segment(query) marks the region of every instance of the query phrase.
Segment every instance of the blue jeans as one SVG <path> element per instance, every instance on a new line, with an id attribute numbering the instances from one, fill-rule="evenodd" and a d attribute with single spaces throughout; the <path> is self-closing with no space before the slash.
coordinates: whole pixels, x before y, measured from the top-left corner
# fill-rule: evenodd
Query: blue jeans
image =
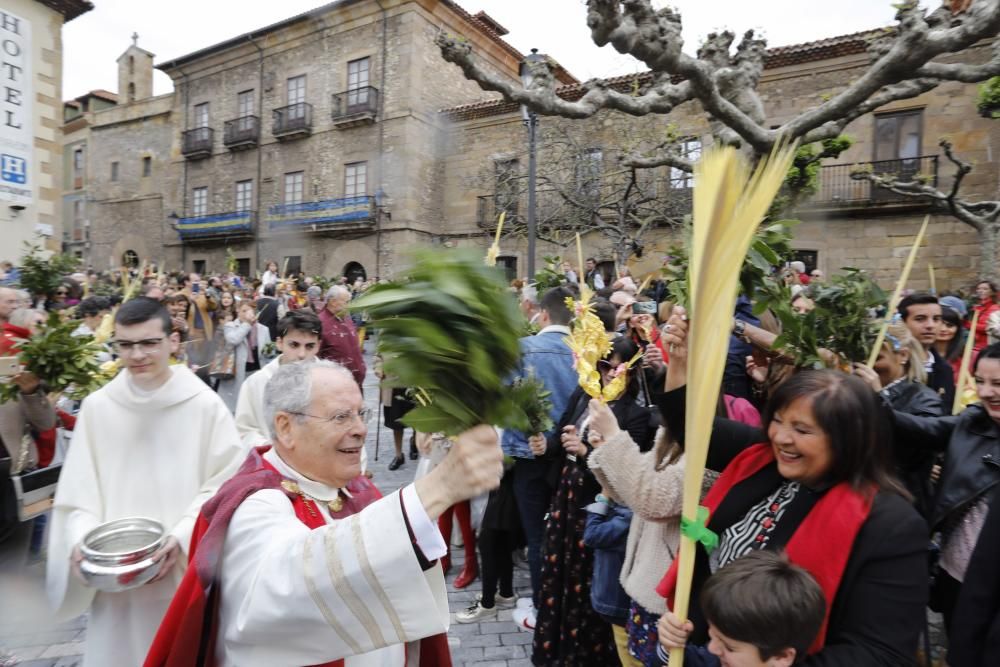
<path id="1" fill-rule="evenodd" d="M 545 533 L 545 518 L 551 503 L 552 490 L 546 479 L 551 461 L 542 459 L 516 459 L 513 480 L 514 492 L 527 544 L 528 561 L 535 608 L 539 608 L 539 597 L 541 587 L 542 549 Z"/>

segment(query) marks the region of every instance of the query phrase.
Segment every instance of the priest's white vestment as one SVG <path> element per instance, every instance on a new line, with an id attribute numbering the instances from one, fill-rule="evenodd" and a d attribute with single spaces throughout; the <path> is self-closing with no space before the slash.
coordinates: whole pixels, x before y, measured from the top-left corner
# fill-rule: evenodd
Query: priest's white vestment
<path id="1" fill-rule="evenodd" d="M 84 400 L 58 485 L 50 529 L 46 588 L 59 619 L 73 618 L 90 608 L 83 667 L 135 667 L 141 664 L 186 566 L 191 533 L 201 506 L 236 470 L 246 455 L 232 417 L 221 399 L 187 368 L 176 364 L 167 383 L 150 393 L 134 389 L 127 370 Z M 172 573 L 158 582 L 120 593 L 105 593 L 86 586 L 70 572 L 71 552 L 89 530 L 106 521 L 132 516 L 155 518 L 177 539 L 182 552 Z"/>
<path id="2" fill-rule="evenodd" d="M 436 524 L 428 518 L 412 484 L 371 504 L 358 514 L 333 522 L 324 502 L 336 499 L 338 491 L 298 474 L 271 449 L 263 457 L 284 476 L 296 481 L 303 492 L 314 499 L 328 525 L 311 530 L 297 518 L 287 494 L 270 488 L 252 493 L 235 511 L 226 534 L 221 569 L 221 601 L 216 651 L 220 667 L 293 667 L 323 663 L 340 656 L 348 656 L 344 667 L 404 667 L 404 643 L 446 632 L 449 624 L 447 593 L 441 567 L 435 563 L 428 571 L 422 571 L 407 529 L 407 521 L 424 558 L 435 561 L 447 552 Z"/>

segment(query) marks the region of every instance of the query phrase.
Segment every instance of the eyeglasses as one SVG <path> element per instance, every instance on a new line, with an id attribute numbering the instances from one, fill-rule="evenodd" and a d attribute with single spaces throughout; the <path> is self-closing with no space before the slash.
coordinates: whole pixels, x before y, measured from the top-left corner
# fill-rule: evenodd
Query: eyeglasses
<path id="1" fill-rule="evenodd" d="M 67 296 L 69 292 L 65 291 L 56 291 L 55 294 L 57 296 Z"/>
<path id="2" fill-rule="evenodd" d="M 307 413 L 288 411 L 289 414 L 312 418 L 324 423 L 331 423 L 337 427 L 342 428 L 348 426 L 355 417 L 363 423 L 367 423 L 374 413 L 373 409 L 367 408 L 356 411 L 351 410 L 341 411 L 336 413 L 330 417 L 321 417 Z"/>
<path id="3" fill-rule="evenodd" d="M 110 343 L 115 352 L 120 355 L 126 355 L 137 349 L 143 353 L 150 353 L 156 350 L 165 338 L 163 337 L 152 339 L 148 339 L 137 341 L 129 341 L 115 340 Z"/>

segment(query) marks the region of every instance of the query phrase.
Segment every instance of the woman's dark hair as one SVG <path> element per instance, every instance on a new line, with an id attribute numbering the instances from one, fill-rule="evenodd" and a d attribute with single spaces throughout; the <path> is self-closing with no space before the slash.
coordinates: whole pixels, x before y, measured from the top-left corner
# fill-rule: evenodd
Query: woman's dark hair
<path id="1" fill-rule="evenodd" d="M 855 490 L 870 492 L 881 490 L 896 492 L 909 500 L 909 494 L 892 473 L 892 452 L 890 423 L 877 396 L 860 378 L 834 370 L 808 370 L 797 373 L 775 389 L 765 409 L 763 420 L 764 431 L 768 431 L 775 414 L 801 398 L 811 399 L 813 418 L 829 439 L 832 461 L 825 478 L 830 483 L 848 482 Z"/>
<path id="2" fill-rule="evenodd" d="M 605 299 L 595 299 L 592 308 L 594 313 L 601 321 L 606 332 L 611 332 L 615 330 L 615 323 L 617 312 L 615 306 Z"/>
<path id="3" fill-rule="evenodd" d="M 1000 360 L 1000 343 L 994 343 L 982 349 L 976 358 L 973 367 L 973 373 L 978 372 L 978 367 L 981 361 L 985 359 L 989 359 Z"/>
<path id="4" fill-rule="evenodd" d="M 942 305 L 942 322 L 946 323 L 956 328 L 955 336 L 949 341 L 945 356 L 946 360 L 950 362 L 961 358 L 967 336 L 967 331 L 963 328 L 961 316 L 953 309 Z"/>

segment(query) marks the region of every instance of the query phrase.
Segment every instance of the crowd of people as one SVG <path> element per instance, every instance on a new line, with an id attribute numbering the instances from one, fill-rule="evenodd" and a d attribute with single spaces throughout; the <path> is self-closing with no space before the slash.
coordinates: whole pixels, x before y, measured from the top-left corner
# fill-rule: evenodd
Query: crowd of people
<path id="1" fill-rule="evenodd" d="M 532 633 L 531 661 L 546 666 L 664 665 L 672 648 L 693 665 L 911 665 L 928 656 L 928 608 L 943 615 L 950 667 L 1000 665 L 1000 503 L 992 503 L 1000 489 L 1000 310 L 994 283 L 977 283 L 971 298 L 910 291 L 900 302 L 874 365 L 834 363 L 828 371 L 796 367 L 777 345 L 781 324 L 742 297 L 736 307 L 702 489 L 705 538 L 697 551 L 688 619 L 672 614 L 680 542 L 692 525 L 682 517 L 686 400 L 688 322 L 684 308 L 670 303 L 661 280 L 640 285 L 626 272 L 611 279 L 589 258 L 581 268 L 563 264 L 558 286 L 512 283 L 530 333 L 523 338 L 517 376 L 538 378 L 547 390 L 553 429 L 529 434 L 483 425 L 452 439 L 413 431 L 410 458 L 424 458 L 413 483 L 384 499 L 372 481 L 364 447 L 370 417 L 363 395 L 365 323 L 348 306 L 369 284 L 342 280 L 324 289 L 309 278 L 283 278 L 269 261 L 259 279 L 148 272 L 123 278 L 72 276 L 49 296 L 0 287 L 3 357 L 17 352 L 18 340 L 32 336 L 48 309 L 79 320 L 75 334 L 100 339 L 107 315 L 114 323 L 101 353 L 122 367 L 116 378 L 78 404 L 52 401 L 32 373 L 15 373 L 18 398 L 0 406 L 0 437 L 18 472 L 53 461 L 50 432 L 73 432 L 48 526 L 47 588 L 62 618 L 89 611 L 85 665 L 451 664 L 445 635 L 450 617 L 443 585 L 455 519 L 464 538 L 464 568 L 451 585 L 462 589 L 481 577 L 482 591 L 468 608 L 453 611 L 458 624 L 492 620 L 508 608 L 518 629 Z M 86 585 L 80 545 L 87 532 L 110 519 L 139 515 L 159 520 L 167 530 L 155 579 L 126 593 L 102 593 Z M 568 342 L 581 282 L 596 292 L 591 307 L 610 339 L 610 353 L 596 366 L 603 385 L 626 374 L 625 393 L 611 402 L 592 399 L 582 390 Z M 405 417 L 417 388 L 397 387 L 376 358 L 385 425 L 394 435 L 393 471 L 404 466 Z M 781 271 L 795 312 L 808 313 L 825 276 L 794 261 Z M 519 599 L 512 573 L 521 553 L 526 557 L 532 590 Z M 968 336 L 974 352 L 967 370 L 960 365 Z M 953 416 L 956 392 L 973 400 Z"/>

